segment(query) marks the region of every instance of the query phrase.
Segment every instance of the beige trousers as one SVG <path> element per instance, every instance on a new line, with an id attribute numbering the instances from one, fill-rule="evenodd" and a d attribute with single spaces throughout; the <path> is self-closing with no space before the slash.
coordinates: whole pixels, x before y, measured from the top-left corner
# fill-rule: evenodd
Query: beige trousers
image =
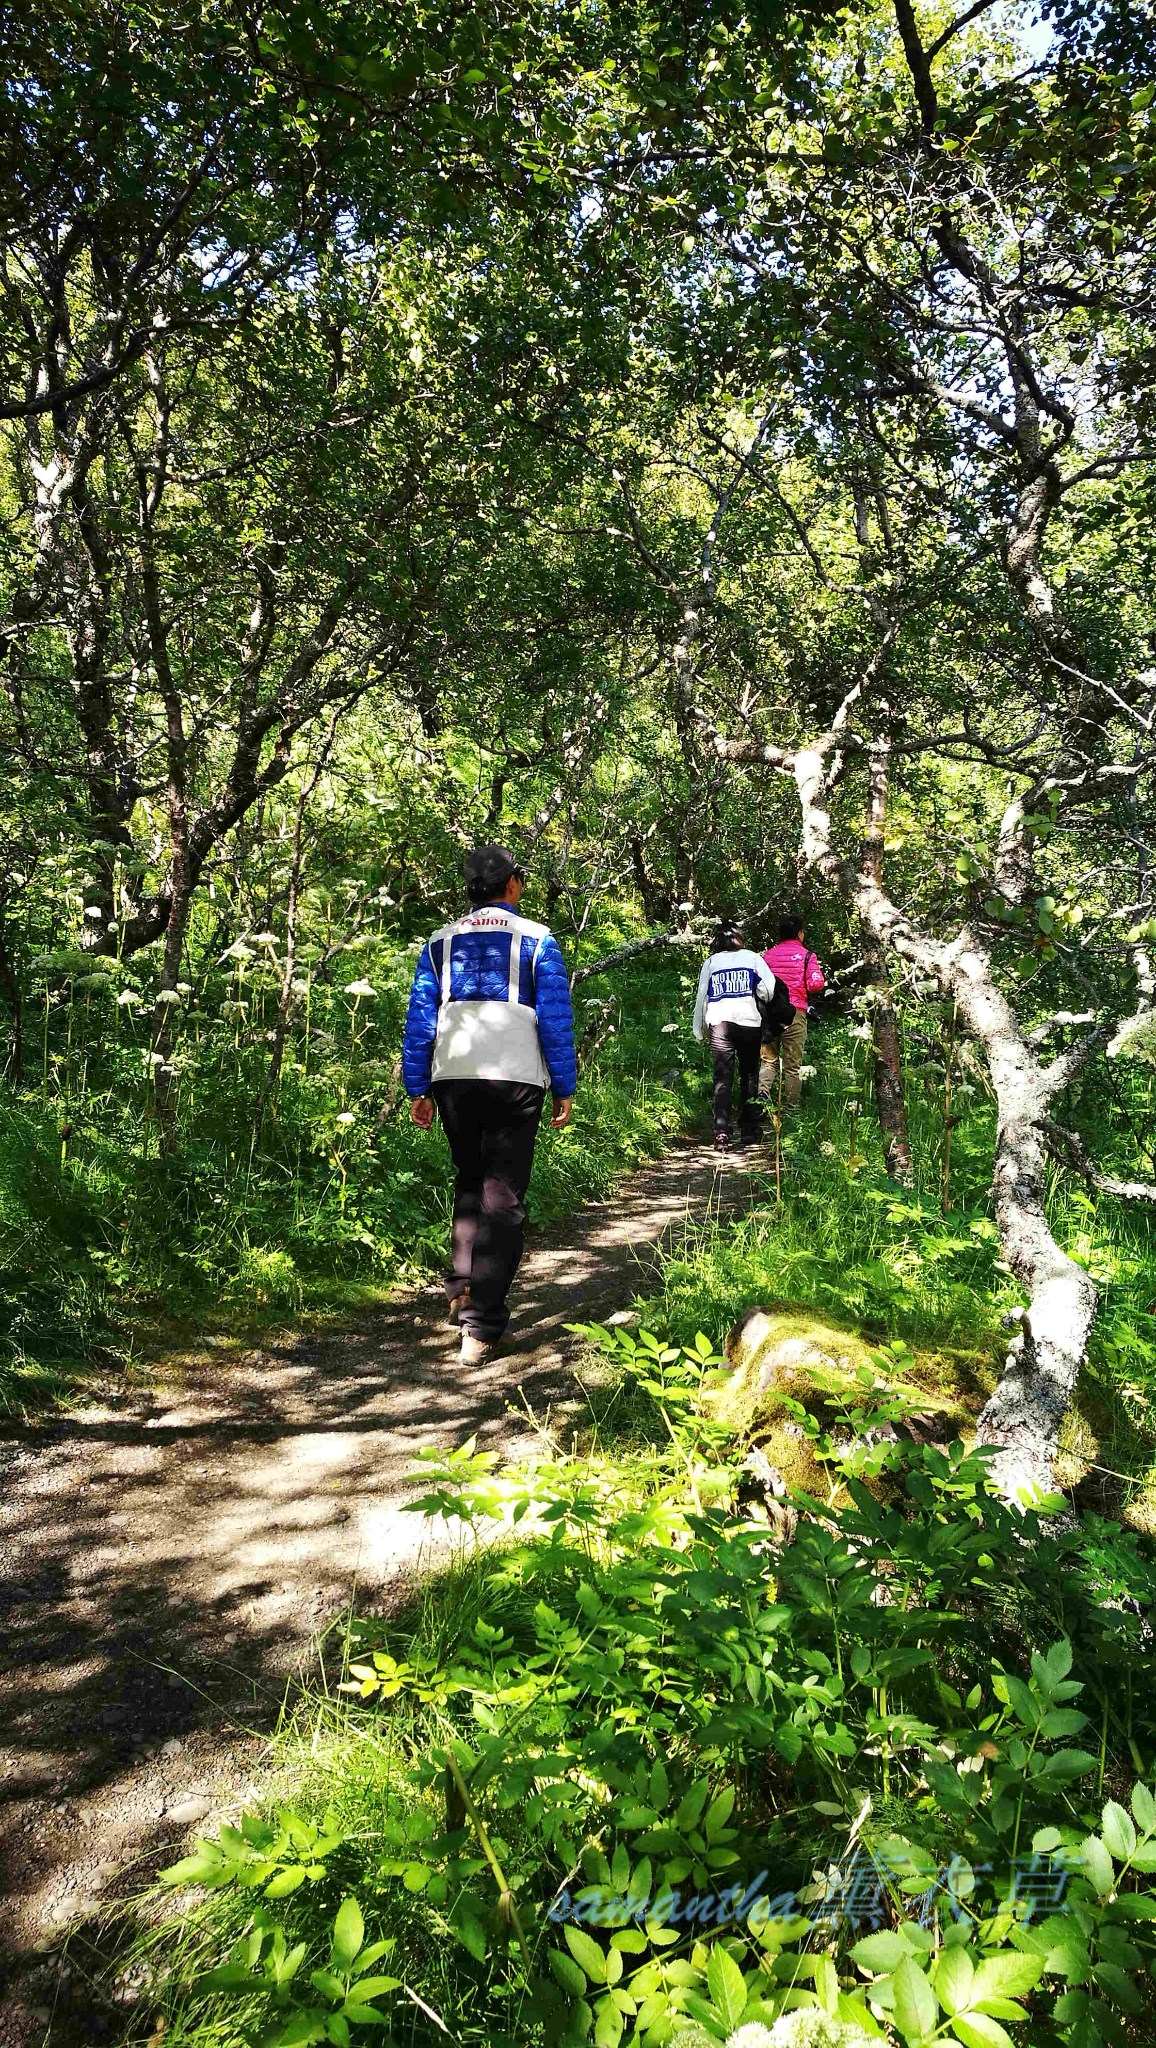
<path id="1" fill-rule="evenodd" d="M 761 1048 L 760 1097 L 774 1100 L 776 1093 L 776 1063 L 781 1056 L 783 1101 L 785 1106 L 795 1106 L 800 1102 L 802 1083 L 800 1073 L 807 1037 L 807 1012 L 796 1009 L 791 1024 L 785 1028 L 777 1045 L 765 1045 Z"/>

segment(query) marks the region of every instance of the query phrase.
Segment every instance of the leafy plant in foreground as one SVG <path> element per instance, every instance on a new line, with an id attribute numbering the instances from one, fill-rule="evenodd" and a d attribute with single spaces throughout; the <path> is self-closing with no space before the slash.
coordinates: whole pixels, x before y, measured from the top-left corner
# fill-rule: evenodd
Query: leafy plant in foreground
<path id="1" fill-rule="evenodd" d="M 549 1458 L 508 1472 L 473 1445 L 424 1456 L 430 1482 L 419 1508 L 506 1538 L 475 1556 L 468 1600 L 438 1611 L 435 1640 L 369 1622 L 355 1627 L 348 1685 L 367 1738 L 388 1726 L 395 1756 L 387 1805 L 358 1835 L 363 1879 L 426 1947 L 450 1942 L 490 2016 L 488 2041 L 665 2045 L 690 2022 L 712 2042 L 810 2010 L 877 2040 L 982 2048 L 1115 2048 L 1144 2002 L 1156 1901 L 1144 1881 L 1156 1863 L 1156 1799 L 1142 1782 L 1121 1802 L 1087 1790 L 1130 1760 L 1140 1722 L 1101 1713 L 1094 1746 L 1084 1703 L 1107 1644 L 1126 1658 L 1136 1617 L 1102 1613 L 1105 1556 L 1126 1572 L 1145 1562 L 1119 1532 L 1058 1529 L 1007 1507 L 988 1485 L 983 1455 L 873 1435 L 896 1391 L 867 1373 L 855 1406 L 815 1430 L 814 1448 L 833 1476 L 828 1500 L 800 1497 L 793 1541 L 736 1504 L 736 1464 L 701 1398 L 718 1361 L 705 1337 L 683 1353 L 650 1335 L 627 1346 L 666 1440 L 635 1460 Z M 231 1876 L 239 1886 L 277 1860 L 255 1837 Z M 1018 1615 L 1048 1630 L 1033 1650 Z"/>

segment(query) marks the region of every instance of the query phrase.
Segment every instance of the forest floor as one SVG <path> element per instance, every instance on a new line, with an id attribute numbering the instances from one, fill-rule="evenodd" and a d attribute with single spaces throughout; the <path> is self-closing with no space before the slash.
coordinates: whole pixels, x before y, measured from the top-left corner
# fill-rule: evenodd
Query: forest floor
<path id="1" fill-rule="evenodd" d="M 158 1368 L 154 1383 L 24 1429 L 0 1443 L 0 1541 L 6 1562 L 0 1594 L 0 1937 L 10 1961 L 0 1985 L 0 2045 L 107 2039 L 116 2020 L 94 2010 L 84 1982 L 91 1935 L 113 1899 L 140 1889 L 204 1816 L 243 1801 L 288 1688 L 316 1657 L 319 1634 L 356 1602 L 361 1613 L 395 1607 L 428 1553 L 430 1524 L 403 1509 L 418 1490 L 412 1458 L 423 1445 L 454 1446 L 476 1433 L 480 1446 L 514 1452 L 536 1418 L 578 1422 L 586 1406 L 575 1372 L 583 1346 L 564 1326 L 625 1311 L 653 1275 L 659 1254 L 714 1213 L 737 1213 L 761 1198 L 769 1163 L 763 1148 L 719 1158 L 687 1140 L 567 1223 L 531 1236 L 516 1288 L 510 1344 L 479 1370 L 461 1370 L 439 1286 L 399 1298 L 356 1326 L 305 1338 L 288 1333 L 248 1353 L 201 1351 Z"/>

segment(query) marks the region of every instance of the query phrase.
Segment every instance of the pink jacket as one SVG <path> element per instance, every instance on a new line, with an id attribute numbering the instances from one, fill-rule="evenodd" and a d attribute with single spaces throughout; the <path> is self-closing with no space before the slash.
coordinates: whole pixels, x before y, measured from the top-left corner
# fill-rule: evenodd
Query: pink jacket
<path id="1" fill-rule="evenodd" d="M 815 955 L 800 939 L 784 940 L 766 951 L 763 956 L 766 963 L 777 977 L 786 983 L 792 1003 L 796 1009 L 806 1012 L 809 995 L 824 988 L 825 980 Z"/>

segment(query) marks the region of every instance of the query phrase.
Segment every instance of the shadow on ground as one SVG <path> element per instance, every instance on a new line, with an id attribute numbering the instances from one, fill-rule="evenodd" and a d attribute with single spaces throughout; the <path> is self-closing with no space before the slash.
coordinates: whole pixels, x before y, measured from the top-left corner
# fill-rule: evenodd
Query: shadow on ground
<path id="1" fill-rule="evenodd" d="M 345 1333 L 273 1342 L 223 1370 L 208 1364 L 52 1424 L 29 1428 L 0 1446 L 0 1529 L 6 1564 L 0 1599 L 0 1928 L 10 1959 L 0 1986 L 0 2044 L 93 2042 L 123 2033 L 124 2015 L 101 2008 L 85 1959 L 111 1899 L 137 1889 L 206 1813 L 240 1800 L 288 1689 L 314 1654 L 318 1633 L 359 1596 L 389 1606 L 422 1563 L 428 1525 L 405 1512 L 416 1451 L 466 1440 L 510 1447 L 529 1430 L 527 1411 L 557 1421 L 583 1408 L 572 1370 L 578 1347 L 564 1325 L 621 1310 L 647 1284 L 658 1250 L 717 1211 L 741 1211 L 761 1196 L 766 1161 L 754 1154 L 724 1161 L 686 1144 L 637 1175 L 613 1202 L 588 1208 L 564 1230 L 532 1239 L 518 1281 L 512 1346 L 473 1372 L 460 1368 L 439 1288 L 406 1298 Z"/>

